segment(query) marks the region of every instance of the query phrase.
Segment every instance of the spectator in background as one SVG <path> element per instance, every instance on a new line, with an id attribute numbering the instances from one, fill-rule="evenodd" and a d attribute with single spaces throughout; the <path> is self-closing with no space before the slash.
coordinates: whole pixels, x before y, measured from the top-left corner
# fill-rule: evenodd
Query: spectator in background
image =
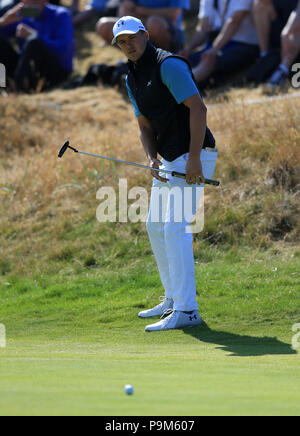
<path id="1" fill-rule="evenodd" d="M 119 16 L 133 16 L 142 20 L 147 27 L 150 34 L 151 42 L 158 47 L 174 52 L 177 52 L 183 48 L 184 44 L 184 33 L 182 25 L 183 9 L 189 9 L 189 0 L 125 0 L 120 4 Z M 113 36 L 112 29 L 117 20 L 114 18 L 101 18 L 97 25 L 97 32 L 107 43 L 111 43 Z"/>
<path id="2" fill-rule="evenodd" d="M 299 26 L 300 4 L 299 0 L 255 0 L 253 10 L 254 21 L 259 38 L 260 52 L 260 57 L 248 74 L 249 81 L 259 83 L 270 77 L 275 68 L 277 69 L 269 81 L 268 86 L 271 89 L 285 83 L 289 76 L 291 65 L 296 58 L 299 52 L 300 43 Z"/>
<path id="3" fill-rule="evenodd" d="M 220 6 L 221 6 L 218 0 L 209 3 L 202 0 L 198 0 L 199 4 L 198 23 L 196 30 L 191 39 L 190 42 L 186 48 L 180 52 L 181 55 L 188 58 L 194 53 L 197 48 L 199 49 L 197 53 L 193 58 L 192 63 L 199 63 L 202 53 L 212 47 L 212 43 L 219 33 L 221 29 L 222 25 L 222 12 Z"/>
<path id="4" fill-rule="evenodd" d="M 214 0 L 203 0 L 201 7 L 200 18 L 203 19 L 207 17 L 214 26 L 217 27 L 217 17 L 220 21 L 219 23 L 221 30 L 216 39 L 212 42 L 211 47 L 200 54 L 200 60 L 193 70 L 196 79 L 201 86 L 205 86 L 207 80 L 212 76 L 217 80 L 222 80 L 226 75 L 238 72 L 243 69 L 250 66 L 256 59 L 259 55 L 258 40 L 257 34 L 252 22 L 251 15 L 253 0 L 218 0 L 217 8 Z"/>
<path id="5" fill-rule="evenodd" d="M 5 65 L 8 77 L 13 79 L 16 90 L 27 92 L 37 89 L 38 84 L 43 83 L 45 87 L 57 85 L 65 80 L 72 71 L 74 51 L 72 22 L 70 14 L 65 8 L 49 5 L 47 0 L 26 0 L 6 12 L 0 19 L 0 62 Z M 20 49 L 17 53 L 8 39 L 16 36 Z M 23 18 L 25 11 L 28 7 L 34 10 L 30 17 Z"/>
<path id="6" fill-rule="evenodd" d="M 20 2 L 19 0 L 0 0 L 0 17 L 4 15 L 7 11 Z M 60 0 L 50 0 L 49 3 L 51 4 L 58 5 L 60 4 Z M 74 0 L 74 2 L 78 1 L 80 0 Z"/>
<path id="7" fill-rule="evenodd" d="M 74 0 L 72 5 L 73 19 L 73 23 L 75 27 L 76 27 L 84 23 L 93 19 L 98 19 L 102 16 L 110 16 L 112 15 L 117 16 L 118 8 L 121 0 L 92 0 L 88 3 L 83 11 L 79 12 L 79 0 Z"/>
<path id="8" fill-rule="evenodd" d="M 189 9 L 184 9 L 183 13 L 184 31 L 185 37 L 185 41 L 191 42 L 190 41 L 190 40 L 196 29 L 198 22 L 199 11 L 200 5 L 201 0 L 190 0 L 190 5 Z"/>

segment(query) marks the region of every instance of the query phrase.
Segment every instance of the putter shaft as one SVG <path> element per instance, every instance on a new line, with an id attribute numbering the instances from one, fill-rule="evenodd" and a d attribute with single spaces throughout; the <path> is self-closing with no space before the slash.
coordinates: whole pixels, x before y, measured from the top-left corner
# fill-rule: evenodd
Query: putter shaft
<path id="1" fill-rule="evenodd" d="M 153 168 L 145 165 L 139 164 L 134 163 L 117 159 L 113 158 L 106 157 L 98 155 L 88 153 L 80 151 L 76 151 L 80 154 L 83 154 L 89 156 L 96 157 L 108 160 L 119 163 L 121 163 L 125 164 L 142 168 L 151 170 L 153 171 L 166 173 L 174 175 L 173 174 L 174 172 L 166 170 Z M 185 178 L 185 174 L 181 173 L 175 173 L 177 174 L 181 174 L 183 178 Z"/>
<path id="2" fill-rule="evenodd" d="M 170 174 L 174 177 L 185 179 L 186 178 L 186 174 L 162 169 L 158 169 L 143 165 L 117 159 L 94 154 L 81 151 L 74 148 L 69 145 L 69 142 L 66 142 L 60 151 L 58 157 L 62 158 L 67 149 L 69 148 L 76 153 L 92 157 L 99 158 L 112 161 L 114 162 L 121 163 L 146 169 L 153 171 L 160 172 L 168 174 Z M 206 178 L 205 183 L 210 185 L 219 186 L 220 182 L 213 180 L 207 179 Z"/>

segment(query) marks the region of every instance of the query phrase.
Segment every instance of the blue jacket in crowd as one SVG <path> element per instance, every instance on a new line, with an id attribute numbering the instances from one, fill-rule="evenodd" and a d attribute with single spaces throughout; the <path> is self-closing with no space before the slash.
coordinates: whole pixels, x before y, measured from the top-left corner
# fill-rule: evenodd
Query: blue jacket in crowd
<path id="1" fill-rule="evenodd" d="M 40 16 L 37 18 L 24 18 L 20 21 L 0 29 L 0 35 L 8 38 L 16 36 L 16 28 L 21 23 L 25 24 L 36 30 L 39 37 L 53 54 L 55 54 L 62 68 L 71 73 L 73 69 L 74 45 L 74 34 L 72 20 L 70 13 L 66 8 L 54 6 L 49 4 L 47 4 Z M 21 51 L 25 41 L 22 39 L 18 39 L 19 46 Z"/>

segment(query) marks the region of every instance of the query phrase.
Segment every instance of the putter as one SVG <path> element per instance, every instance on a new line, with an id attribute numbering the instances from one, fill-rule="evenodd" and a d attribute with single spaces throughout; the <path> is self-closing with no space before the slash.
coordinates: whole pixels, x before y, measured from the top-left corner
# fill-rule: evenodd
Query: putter
<path id="1" fill-rule="evenodd" d="M 102 156 L 85 152 L 76 149 L 70 146 L 70 144 L 68 140 L 63 146 L 60 151 L 58 155 L 59 159 L 60 157 L 61 159 L 67 150 L 67 149 L 71 149 L 73 152 L 89 156 L 108 160 L 133 166 L 134 166 L 146 169 L 153 171 L 160 172 L 168 174 L 170 174 L 174 177 L 180 178 L 182 179 L 186 179 L 186 174 L 173 171 L 164 170 L 152 168 L 148 166 L 143 165 L 129 162 L 117 159 Z M 216 186 L 220 186 L 220 182 L 215 180 L 206 179 L 205 184 Z"/>

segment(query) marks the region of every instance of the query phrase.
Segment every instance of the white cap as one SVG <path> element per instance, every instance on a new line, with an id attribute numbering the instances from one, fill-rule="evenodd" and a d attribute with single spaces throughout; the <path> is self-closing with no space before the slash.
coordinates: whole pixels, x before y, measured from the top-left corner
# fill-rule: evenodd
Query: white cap
<path id="1" fill-rule="evenodd" d="M 120 18 L 116 23 L 113 28 L 114 40 L 113 38 L 112 44 L 113 46 L 116 42 L 117 38 L 119 35 L 128 34 L 136 34 L 140 31 L 142 31 L 146 32 L 146 29 L 141 20 L 138 19 L 130 16 L 127 16 Z"/>

